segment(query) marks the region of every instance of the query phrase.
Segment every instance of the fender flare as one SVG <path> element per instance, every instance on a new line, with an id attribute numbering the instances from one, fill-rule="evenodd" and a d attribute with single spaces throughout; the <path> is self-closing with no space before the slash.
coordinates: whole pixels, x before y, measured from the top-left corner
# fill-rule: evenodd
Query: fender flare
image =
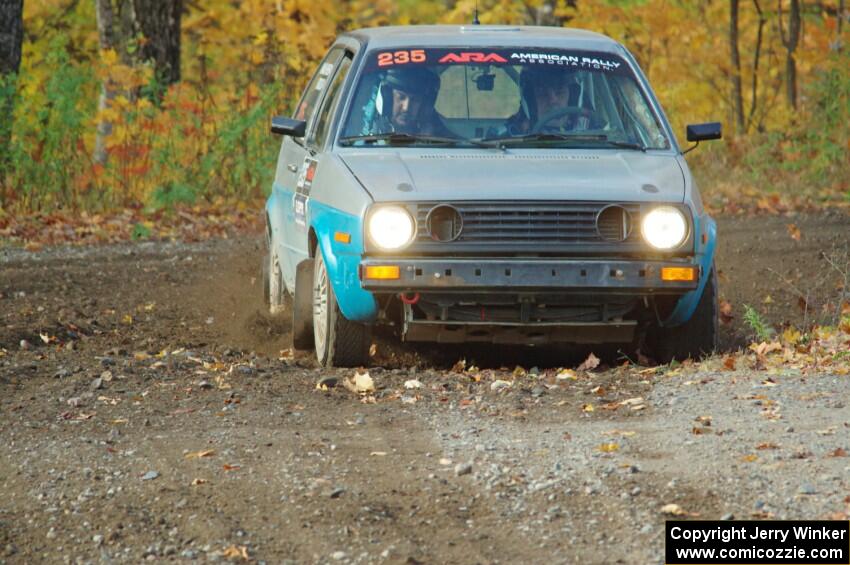
<path id="1" fill-rule="evenodd" d="M 346 319 L 361 323 L 372 323 L 377 317 L 378 309 L 376 299 L 372 293 L 363 289 L 360 282 L 359 273 L 360 262 L 363 252 L 361 220 L 353 215 L 347 214 L 331 207 L 311 201 L 309 209 L 310 217 L 310 227 L 315 235 L 317 243 L 317 252 L 321 252 L 336 299 L 339 309 Z M 346 232 L 351 236 L 348 244 L 336 241 L 333 234 L 338 231 Z"/>
<path id="2" fill-rule="evenodd" d="M 711 271 L 714 261 L 717 237 L 717 226 L 715 220 L 707 216 L 695 220 L 695 233 L 696 241 L 700 241 L 703 232 L 707 234 L 707 241 L 702 253 L 697 255 L 697 260 L 701 268 L 701 275 L 698 288 L 683 295 L 668 318 L 662 321 L 662 327 L 674 327 L 686 323 L 693 315 L 701 298 L 708 280 L 711 275 Z"/>

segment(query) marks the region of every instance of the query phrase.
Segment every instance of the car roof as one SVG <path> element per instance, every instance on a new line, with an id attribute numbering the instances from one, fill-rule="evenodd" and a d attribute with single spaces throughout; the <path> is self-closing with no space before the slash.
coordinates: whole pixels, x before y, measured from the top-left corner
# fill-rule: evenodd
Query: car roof
<path id="1" fill-rule="evenodd" d="M 533 26 L 477 25 L 422 25 L 420 26 L 392 26 L 364 28 L 348 32 L 344 35 L 352 36 L 370 48 L 425 47 L 478 47 L 554 48 L 579 49 L 616 53 L 620 54 L 625 50 L 618 42 L 602 34 L 573 28 Z"/>

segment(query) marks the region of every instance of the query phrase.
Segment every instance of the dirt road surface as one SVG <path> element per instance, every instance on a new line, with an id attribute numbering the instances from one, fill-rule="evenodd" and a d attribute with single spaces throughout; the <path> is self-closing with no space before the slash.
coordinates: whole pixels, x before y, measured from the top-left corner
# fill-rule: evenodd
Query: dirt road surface
<path id="1" fill-rule="evenodd" d="M 257 238 L 191 244 L 149 243 L 91 248 L 53 248 L 34 254 L 0 250 L 0 405 L 0 563 L 102 563 L 241 561 L 283 563 L 663 563 L 664 505 L 678 504 L 679 519 L 818 518 L 847 515 L 850 486 L 850 381 L 847 376 L 786 371 L 723 370 L 710 362 L 698 370 L 616 368 L 625 359 L 609 352 L 598 371 L 571 376 L 559 368 L 576 366 L 590 351 L 410 348 L 379 339 L 371 375 L 378 390 L 364 398 L 340 386 L 316 390 L 320 378 L 350 378 L 354 370 L 318 370 L 309 356 L 288 354 L 287 325 L 263 314 L 257 266 L 262 249 Z M 789 218 L 720 219 L 721 296 L 732 305 L 731 322 L 723 326 L 723 347 L 736 348 L 749 341 L 742 304 L 753 304 L 775 327 L 830 317 L 838 276 L 823 256 L 836 258 L 850 246 L 850 219 L 830 214 Z M 790 222 L 803 234 L 794 240 Z"/>

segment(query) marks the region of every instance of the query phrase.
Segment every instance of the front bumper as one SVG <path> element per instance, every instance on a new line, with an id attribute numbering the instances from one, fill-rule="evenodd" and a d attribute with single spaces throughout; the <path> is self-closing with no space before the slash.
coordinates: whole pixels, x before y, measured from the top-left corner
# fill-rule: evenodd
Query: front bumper
<path id="1" fill-rule="evenodd" d="M 404 258 L 366 258 L 361 261 L 359 272 L 362 288 L 374 292 L 505 291 L 608 292 L 632 294 L 682 294 L 697 288 L 702 274 L 697 263 L 685 260 L 677 261 L 551 259 L 512 259 Z M 665 281 L 660 278 L 663 267 L 695 267 L 697 275 L 692 281 Z M 369 266 L 399 266 L 399 279 L 369 279 L 364 275 Z"/>

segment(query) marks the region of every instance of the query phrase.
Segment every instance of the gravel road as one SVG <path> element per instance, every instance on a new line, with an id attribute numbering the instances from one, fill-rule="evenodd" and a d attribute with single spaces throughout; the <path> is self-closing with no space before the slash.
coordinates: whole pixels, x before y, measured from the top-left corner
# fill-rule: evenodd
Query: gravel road
<path id="1" fill-rule="evenodd" d="M 614 352 L 594 372 L 570 372 L 589 352 L 407 348 L 383 338 L 370 373 L 376 391 L 362 396 L 341 385 L 354 370 L 318 370 L 308 356 L 287 351 L 286 323 L 263 315 L 255 265 L 261 252 L 255 238 L 194 243 L 150 243 L 92 248 L 53 248 L 35 254 L 0 250 L 0 435 L 0 563 L 135 563 L 141 561 L 245 561 L 280 563 L 663 563 L 664 506 L 676 504 L 674 519 L 848 518 L 850 495 L 849 377 L 799 369 L 753 370 L 747 362 L 730 372 L 718 358 L 696 366 L 648 368 L 628 365 Z M 734 305 L 733 320 L 722 330 L 726 348 L 743 344 L 748 331 L 741 321 L 742 303 L 758 304 L 773 325 L 827 315 L 834 279 L 809 276 L 813 268 L 829 276 L 820 254 L 849 248 L 848 218 L 828 215 L 792 218 L 721 219 L 721 294 Z M 798 309 L 797 292 L 808 292 L 811 312 Z M 791 221 L 803 231 L 800 242 L 787 236 Z M 771 280 L 771 268 L 787 282 Z"/>

